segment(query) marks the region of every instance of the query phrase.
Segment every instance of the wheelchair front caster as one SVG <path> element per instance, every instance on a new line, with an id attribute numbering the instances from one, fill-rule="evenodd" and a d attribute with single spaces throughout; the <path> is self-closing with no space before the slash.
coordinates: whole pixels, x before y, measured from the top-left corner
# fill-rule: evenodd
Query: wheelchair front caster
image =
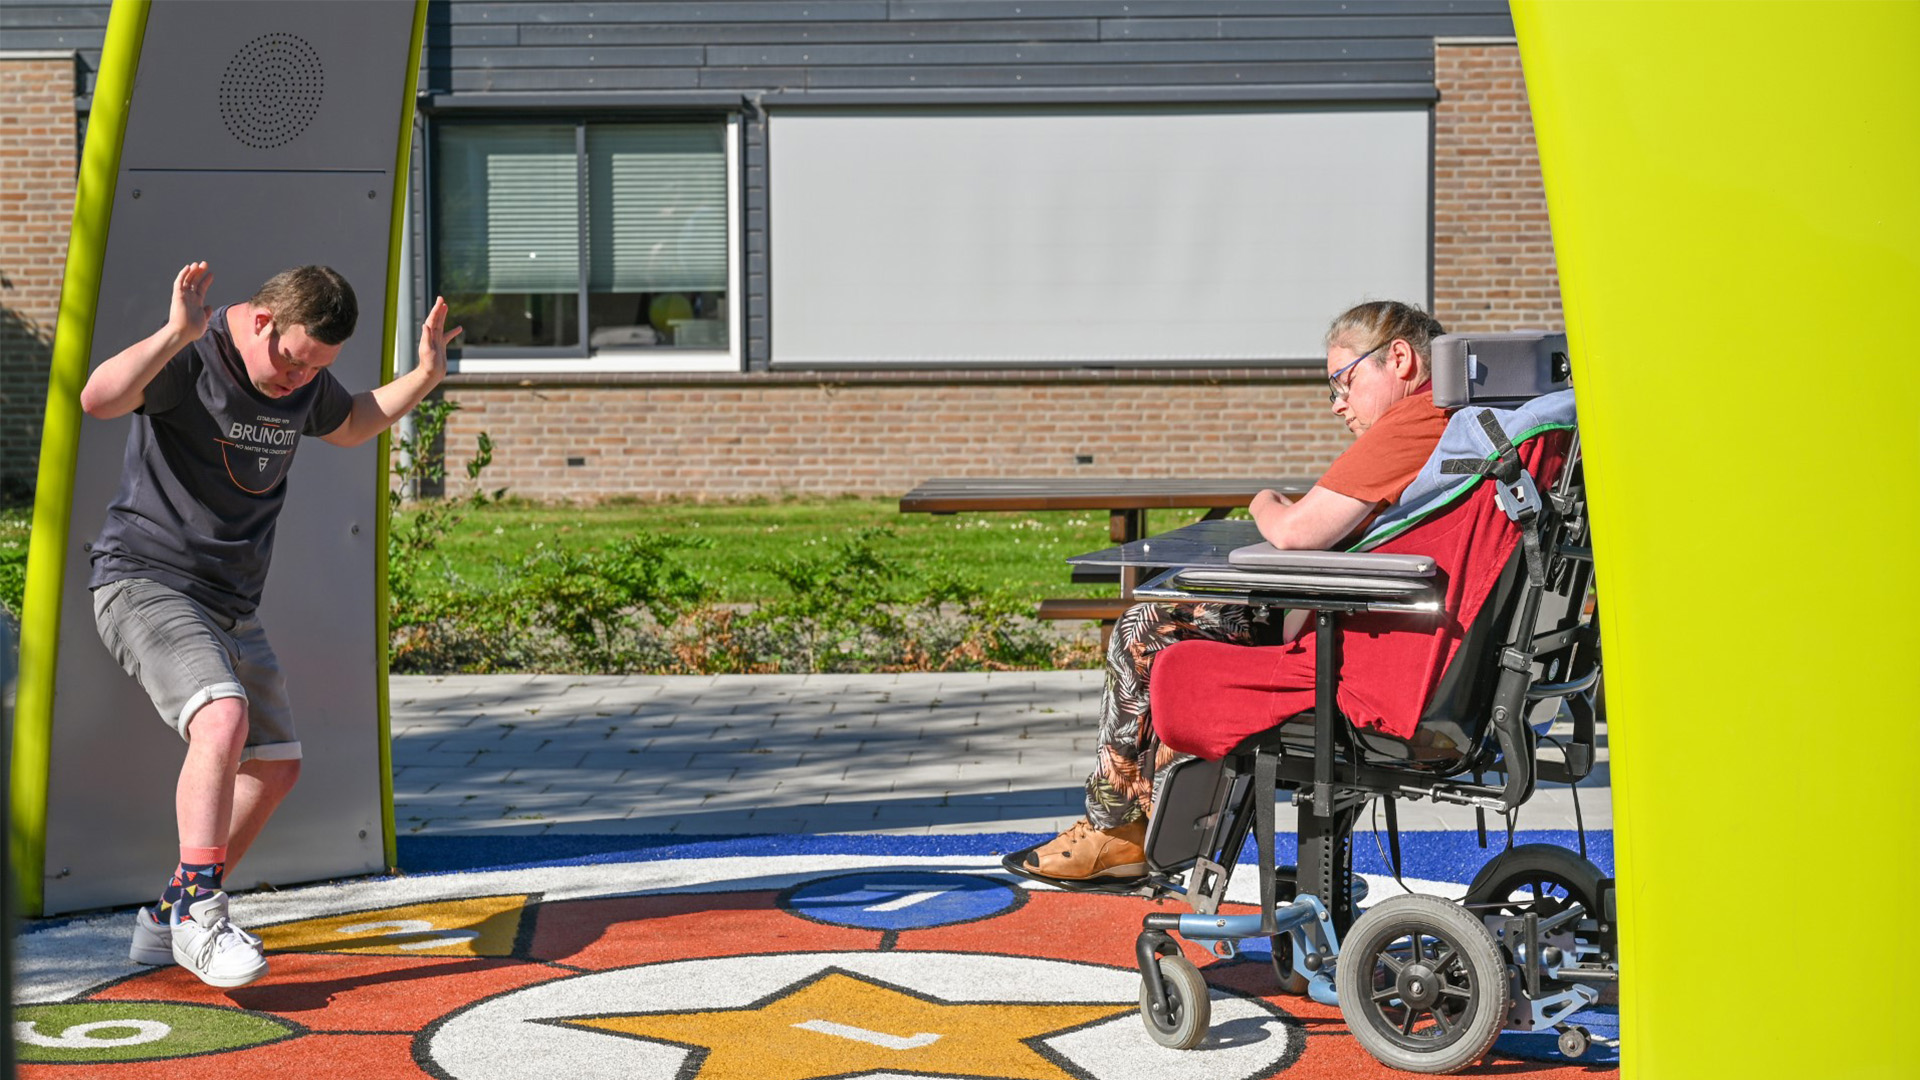
<path id="1" fill-rule="evenodd" d="M 1583 1056 L 1591 1046 L 1591 1038 L 1586 1029 L 1577 1025 L 1569 1025 L 1561 1031 L 1557 1041 L 1558 1048 L 1561 1054 L 1570 1059 L 1577 1059 Z"/>
<path id="2" fill-rule="evenodd" d="M 1421 1073 L 1452 1073 L 1480 1061 L 1498 1036 L 1509 1012 L 1509 977 L 1499 946 L 1481 920 L 1453 902 L 1426 895 L 1404 895 L 1383 900 L 1355 921 L 1342 945 L 1335 978 L 1342 1013 L 1353 1035 L 1373 1057 L 1392 1068 Z"/>
<path id="3" fill-rule="evenodd" d="M 1182 1050 L 1197 1047 L 1204 1039 L 1210 1026 L 1210 1002 L 1206 984 L 1197 967 L 1181 955 L 1157 956 L 1157 975 L 1165 992 L 1166 1008 L 1162 1011 L 1155 1003 L 1152 988 L 1146 980 L 1157 977 L 1155 972 L 1144 971 L 1140 996 L 1140 1012 L 1150 1035 L 1160 1045 Z"/>
<path id="4" fill-rule="evenodd" d="M 1309 980 L 1294 971 L 1294 952 L 1292 935 L 1288 932 L 1271 935 L 1271 963 L 1282 993 L 1294 996 L 1306 995 Z"/>

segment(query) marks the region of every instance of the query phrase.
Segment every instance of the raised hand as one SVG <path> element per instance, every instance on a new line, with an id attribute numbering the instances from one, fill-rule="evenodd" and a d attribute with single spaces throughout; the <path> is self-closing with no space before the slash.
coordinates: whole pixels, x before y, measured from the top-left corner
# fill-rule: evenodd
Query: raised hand
<path id="1" fill-rule="evenodd" d="M 447 346 L 462 333 L 463 328 L 457 327 L 450 331 L 445 330 L 448 307 L 443 297 L 436 297 L 436 302 L 423 323 L 418 350 L 418 368 L 427 372 L 432 383 L 437 384 L 447 371 Z"/>
<path id="2" fill-rule="evenodd" d="M 206 331 L 211 309 L 206 301 L 213 275 L 207 262 L 201 261 L 185 265 L 176 277 L 171 295 L 168 328 L 180 341 L 193 341 L 201 337 Z"/>

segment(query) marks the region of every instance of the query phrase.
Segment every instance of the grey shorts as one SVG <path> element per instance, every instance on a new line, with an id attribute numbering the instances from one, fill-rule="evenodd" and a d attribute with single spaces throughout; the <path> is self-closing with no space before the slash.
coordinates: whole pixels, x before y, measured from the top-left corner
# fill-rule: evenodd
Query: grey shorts
<path id="1" fill-rule="evenodd" d="M 186 740 L 189 720 L 208 702 L 222 698 L 239 698 L 247 703 L 248 733 L 242 760 L 295 760 L 302 757 L 282 674 L 261 623 L 251 615 L 230 622 L 174 589 L 149 579 L 125 579 L 102 586 L 92 592 L 95 620 L 101 639 L 117 662 L 142 685 L 161 716 Z"/>

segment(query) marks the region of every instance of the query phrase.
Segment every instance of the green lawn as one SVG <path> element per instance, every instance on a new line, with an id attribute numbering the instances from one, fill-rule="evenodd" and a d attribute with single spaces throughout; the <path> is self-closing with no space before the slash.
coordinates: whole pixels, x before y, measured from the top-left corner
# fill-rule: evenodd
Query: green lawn
<path id="1" fill-rule="evenodd" d="M 472 511 L 437 550 L 441 565 L 478 588 L 493 580 L 496 561 L 514 564 L 541 545 L 595 550 L 637 530 L 710 538 L 712 548 L 682 551 L 676 556 L 710 578 L 722 603 L 752 603 L 776 594 L 777 582 L 763 568 L 782 558 L 817 550 L 868 526 L 886 527 L 895 533 L 874 546 L 909 578 L 943 566 L 987 589 L 1034 601 L 1049 596 L 1115 596 L 1115 586 L 1071 583 L 1064 557 L 1108 545 L 1106 514 L 1088 511 L 950 515 L 900 514 L 895 499 L 811 498 L 743 503 L 613 502 L 588 507 L 509 501 Z M 31 511 L 27 505 L 0 506 L 0 603 L 17 613 Z M 1163 530 L 1199 518 L 1201 511 L 1155 511 L 1153 527 Z"/>
<path id="2" fill-rule="evenodd" d="M 490 580 L 496 561 L 512 563 L 542 545 L 596 550 L 639 529 L 667 535 L 708 538 L 714 546 L 677 553 L 688 567 L 701 571 L 718 588 L 720 603 L 752 603 L 776 594 L 778 585 L 764 567 L 783 558 L 809 553 L 870 526 L 893 531 L 874 545 L 906 578 L 943 567 L 987 589 L 1034 601 L 1045 597 L 1117 595 L 1116 586 L 1071 583 L 1065 557 L 1108 545 L 1107 515 L 1090 511 L 943 515 L 901 514 L 891 498 L 810 498 L 737 503 L 616 502 L 584 507 L 509 501 L 473 511 L 437 549 L 443 565 L 475 586 Z M 1164 529 L 1199 518 L 1204 511 L 1156 511 L 1155 527 Z"/>

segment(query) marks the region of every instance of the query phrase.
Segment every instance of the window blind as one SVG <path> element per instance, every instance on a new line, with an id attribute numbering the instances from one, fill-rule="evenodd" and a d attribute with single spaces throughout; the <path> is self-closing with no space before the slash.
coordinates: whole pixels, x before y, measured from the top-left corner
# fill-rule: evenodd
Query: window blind
<path id="1" fill-rule="evenodd" d="M 590 125 L 587 135 L 589 209 L 589 289 L 594 292 L 635 292 L 724 291 L 727 286 L 727 222 L 724 124 L 614 125 Z"/>
<path id="2" fill-rule="evenodd" d="M 579 198 L 574 126 L 454 125 L 441 130 L 436 231 L 442 291 L 453 293 L 576 293 L 579 280 Z"/>
<path id="3" fill-rule="evenodd" d="M 1352 304 L 1375 297 L 1427 302 L 1429 285 L 1429 114 L 1420 109 L 1219 110 L 779 111 L 770 115 L 768 141 L 772 361 L 776 364 L 1231 363 L 1318 358 L 1327 322 Z"/>

